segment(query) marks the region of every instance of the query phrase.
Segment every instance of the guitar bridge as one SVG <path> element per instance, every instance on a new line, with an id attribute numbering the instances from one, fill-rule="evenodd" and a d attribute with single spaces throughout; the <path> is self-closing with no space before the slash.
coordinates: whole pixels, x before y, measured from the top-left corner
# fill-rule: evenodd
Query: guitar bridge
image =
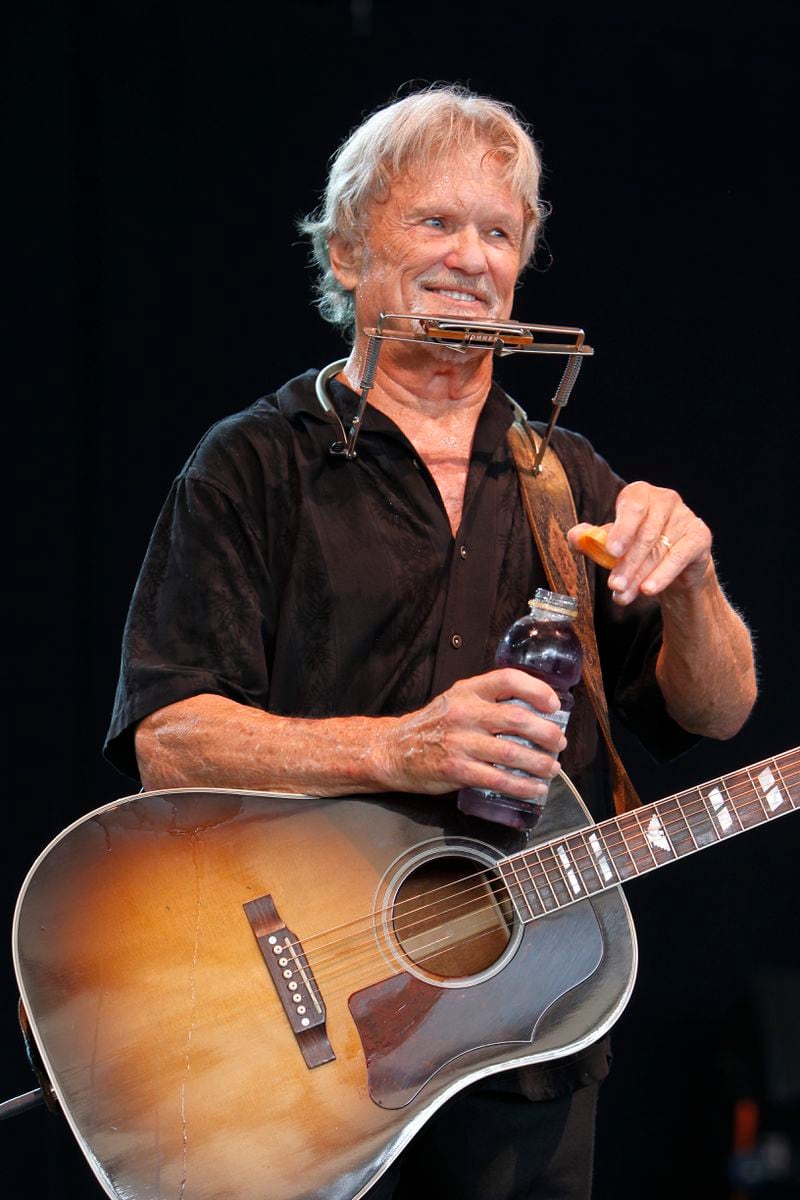
<path id="1" fill-rule="evenodd" d="M 253 932 L 273 983 L 307 1066 L 312 1069 L 336 1058 L 325 1029 L 326 1013 L 325 1006 L 299 940 L 282 922 L 270 894 L 244 903 L 243 909 Z"/>

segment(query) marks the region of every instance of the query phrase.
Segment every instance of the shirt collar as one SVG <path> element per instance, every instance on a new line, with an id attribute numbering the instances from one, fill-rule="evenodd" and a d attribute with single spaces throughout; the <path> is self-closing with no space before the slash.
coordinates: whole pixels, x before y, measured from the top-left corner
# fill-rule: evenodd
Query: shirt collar
<path id="1" fill-rule="evenodd" d="M 340 431 L 335 416 L 325 412 L 318 400 L 315 387 L 318 370 L 311 369 L 286 383 L 278 392 L 276 397 L 279 411 L 290 420 L 303 419 L 324 424 Z M 474 453 L 491 455 L 498 444 L 504 438 L 516 415 L 514 403 L 498 384 L 493 381 L 480 414 L 473 447 Z M 359 397 L 350 387 L 333 378 L 327 385 L 327 395 L 345 429 L 349 430 L 352 419 L 358 410 Z M 373 433 L 405 440 L 404 436 L 391 419 L 368 403 L 365 410 L 360 437 Z"/>

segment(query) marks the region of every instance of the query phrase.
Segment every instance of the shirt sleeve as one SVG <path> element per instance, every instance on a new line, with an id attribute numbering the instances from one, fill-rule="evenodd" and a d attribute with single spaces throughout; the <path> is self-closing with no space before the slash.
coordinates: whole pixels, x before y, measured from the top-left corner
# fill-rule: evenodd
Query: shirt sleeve
<path id="1" fill-rule="evenodd" d="M 104 749 L 105 757 L 119 770 L 138 780 L 134 743 L 135 727 L 142 718 L 165 706 L 202 693 L 220 695 L 249 706 L 266 707 L 269 685 L 267 646 L 272 591 L 261 534 L 243 514 L 241 506 L 217 484 L 190 467 L 176 480 L 156 524 L 131 602 L 124 632 L 120 673 L 112 716 Z"/>

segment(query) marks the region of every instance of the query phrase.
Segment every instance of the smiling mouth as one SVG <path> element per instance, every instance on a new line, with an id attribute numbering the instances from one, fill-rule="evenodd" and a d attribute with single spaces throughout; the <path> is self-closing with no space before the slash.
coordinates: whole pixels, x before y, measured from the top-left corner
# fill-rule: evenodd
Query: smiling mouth
<path id="1" fill-rule="evenodd" d="M 430 287 L 425 290 L 427 290 L 441 296 L 461 302 L 483 302 L 483 297 L 476 293 L 463 291 L 452 289 Z"/>

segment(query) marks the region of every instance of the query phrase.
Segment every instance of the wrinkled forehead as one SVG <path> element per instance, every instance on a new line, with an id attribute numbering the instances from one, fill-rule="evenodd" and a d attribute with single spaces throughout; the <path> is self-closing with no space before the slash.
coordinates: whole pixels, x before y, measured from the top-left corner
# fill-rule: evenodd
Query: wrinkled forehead
<path id="1" fill-rule="evenodd" d="M 379 187 L 375 190 L 365 215 L 368 223 L 371 214 L 392 202 L 405 204 L 437 199 L 459 205 L 465 195 L 482 194 L 518 213 L 524 222 L 531 211 L 513 177 L 513 167 L 506 154 L 484 143 L 476 143 L 469 147 L 434 146 L 423 158 L 416 157 L 398 165 L 386 162 Z"/>

